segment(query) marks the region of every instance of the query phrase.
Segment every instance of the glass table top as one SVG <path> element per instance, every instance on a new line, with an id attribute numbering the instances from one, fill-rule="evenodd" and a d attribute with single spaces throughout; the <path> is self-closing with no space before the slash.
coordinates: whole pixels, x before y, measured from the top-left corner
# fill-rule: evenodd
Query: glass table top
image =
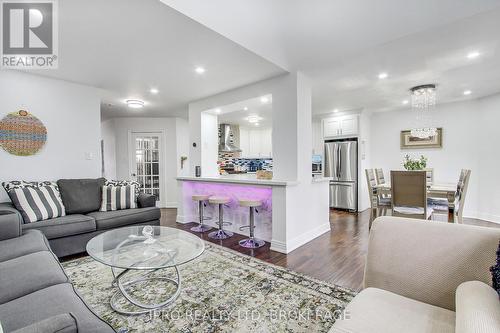
<path id="1" fill-rule="evenodd" d="M 143 270 L 165 268 L 180 265 L 190 261 L 196 258 L 202 254 L 205 248 L 204 243 L 201 239 L 187 232 L 173 228 L 157 226 L 134 226 L 111 230 L 103 233 L 91 239 L 87 244 L 87 253 L 94 259 L 106 265 L 117 268 Z"/>

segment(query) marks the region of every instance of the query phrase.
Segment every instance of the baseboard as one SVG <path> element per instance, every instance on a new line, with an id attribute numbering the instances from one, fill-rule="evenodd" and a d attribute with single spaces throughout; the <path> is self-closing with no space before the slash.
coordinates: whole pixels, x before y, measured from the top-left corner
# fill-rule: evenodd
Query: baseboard
<path id="1" fill-rule="evenodd" d="M 192 223 L 192 222 L 197 220 L 199 218 L 195 216 L 177 215 L 176 218 L 176 222 L 183 224 Z"/>
<path id="2" fill-rule="evenodd" d="M 176 202 L 167 202 L 164 208 L 178 208 L 178 203 Z"/>
<path id="3" fill-rule="evenodd" d="M 285 243 L 280 241 L 274 240 L 271 241 L 271 249 L 278 252 L 287 254 L 318 237 L 331 230 L 330 223 L 328 222 L 321 225 L 290 240 Z"/>
<path id="4" fill-rule="evenodd" d="M 467 218 L 472 218 L 477 219 L 484 220 L 489 222 L 498 223 L 500 224 L 500 216 L 498 215 L 491 214 L 474 211 L 465 211 L 463 215 Z"/>

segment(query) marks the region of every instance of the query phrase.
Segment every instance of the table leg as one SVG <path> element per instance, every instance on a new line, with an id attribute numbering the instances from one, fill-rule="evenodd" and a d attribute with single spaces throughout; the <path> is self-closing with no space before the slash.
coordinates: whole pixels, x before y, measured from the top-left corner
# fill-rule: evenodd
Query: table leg
<path id="1" fill-rule="evenodd" d="M 153 270 L 147 274 L 142 276 L 139 278 L 128 281 L 123 281 L 124 278 L 130 270 L 125 270 L 118 274 L 117 275 L 113 267 L 112 269 L 114 278 L 113 285 L 117 284 L 118 289 L 110 300 L 110 304 L 113 310 L 121 314 L 130 315 L 137 315 L 147 313 L 153 310 L 161 308 L 171 304 L 176 300 L 180 293 L 181 289 L 181 278 L 177 266 L 172 266 L 175 270 L 176 275 L 175 279 L 164 277 L 158 277 L 156 276 L 150 277 L 150 275 L 158 270 Z M 133 296 L 127 291 L 127 287 L 136 285 L 136 284 L 147 281 L 158 281 L 156 280 L 172 282 L 176 287 L 175 292 L 167 299 L 159 303 L 148 304 L 142 302 Z M 123 296 L 127 301 L 142 309 L 137 311 L 129 311 L 121 308 L 118 304 L 118 297 Z"/>

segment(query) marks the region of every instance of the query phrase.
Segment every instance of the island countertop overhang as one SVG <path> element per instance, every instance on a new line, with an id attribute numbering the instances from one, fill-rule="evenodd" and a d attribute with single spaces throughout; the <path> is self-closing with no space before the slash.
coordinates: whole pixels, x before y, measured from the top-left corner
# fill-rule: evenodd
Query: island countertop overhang
<path id="1" fill-rule="evenodd" d="M 278 180 L 270 179 L 272 180 L 262 179 L 258 179 L 250 177 L 224 176 L 207 176 L 201 177 L 183 176 L 175 178 L 179 181 L 209 182 L 220 183 L 246 184 L 251 185 L 274 186 L 294 186 L 299 184 L 299 181 Z"/>

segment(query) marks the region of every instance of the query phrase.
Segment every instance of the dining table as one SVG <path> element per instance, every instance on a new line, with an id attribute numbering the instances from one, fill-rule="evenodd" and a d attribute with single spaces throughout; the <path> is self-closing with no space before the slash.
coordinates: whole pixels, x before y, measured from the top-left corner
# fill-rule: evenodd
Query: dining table
<path id="1" fill-rule="evenodd" d="M 451 183 L 431 183 L 433 184 L 428 184 L 427 189 L 427 193 L 428 197 L 437 198 L 443 198 L 447 199 L 448 203 L 448 208 L 453 211 L 455 204 L 455 197 L 457 189 L 457 184 Z M 391 194 L 391 183 L 383 183 L 372 186 L 377 191 L 377 195 L 381 196 L 385 194 Z"/>

